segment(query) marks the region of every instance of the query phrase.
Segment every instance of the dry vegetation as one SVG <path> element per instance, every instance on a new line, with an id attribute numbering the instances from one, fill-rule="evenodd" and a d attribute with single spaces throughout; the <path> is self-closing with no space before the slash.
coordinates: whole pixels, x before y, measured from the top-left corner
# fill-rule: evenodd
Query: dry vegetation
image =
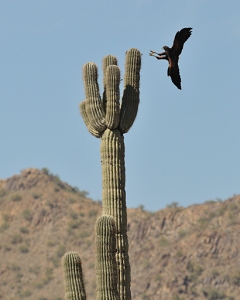
<path id="1" fill-rule="evenodd" d="M 82 259 L 88 299 L 95 299 L 94 250 L 94 224 L 97 217 L 101 212 L 101 204 L 85 197 L 87 193 L 62 182 L 59 177 L 51 174 L 46 170 L 28 169 L 6 180 L 0 180 L 0 251 L 1 255 L 0 266 L 1 281 L 0 286 L 0 299 L 9 300 L 64 300 L 64 294 L 61 263 L 61 258 L 66 251 L 77 251 Z M 132 272 L 132 299 L 170 300 L 207 299 L 211 300 L 218 299 L 237 300 L 240 286 L 240 259 L 239 254 L 240 226 L 240 196 L 235 196 L 223 202 L 211 201 L 201 205 L 196 205 L 186 208 L 178 207 L 177 202 L 173 203 L 163 210 L 152 213 L 145 211 L 143 207 L 128 210 L 128 221 L 130 256 Z"/>

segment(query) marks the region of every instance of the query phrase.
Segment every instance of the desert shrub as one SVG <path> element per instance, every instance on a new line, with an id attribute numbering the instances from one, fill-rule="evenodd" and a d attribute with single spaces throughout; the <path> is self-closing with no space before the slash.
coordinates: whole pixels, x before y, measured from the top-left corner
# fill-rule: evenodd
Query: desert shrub
<path id="1" fill-rule="evenodd" d="M 12 248 L 8 245 L 4 245 L 4 250 L 7 252 L 12 250 Z"/>
<path id="2" fill-rule="evenodd" d="M 23 218 L 28 221 L 31 221 L 32 219 L 32 212 L 29 210 L 24 210 L 22 214 Z"/>
<path id="3" fill-rule="evenodd" d="M 61 257 L 65 254 L 66 250 L 65 246 L 61 245 L 60 245 L 57 250 L 56 252 L 56 256 L 59 258 L 63 258 Z"/>
<path id="4" fill-rule="evenodd" d="M 24 276 L 21 272 L 17 272 L 16 275 L 16 280 L 19 284 L 20 283 L 23 276 Z"/>
<path id="5" fill-rule="evenodd" d="M 213 212 L 213 211 L 209 213 L 208 218 L 211 219 L 216 217 L 217 216 L 217 212 Z"/>
<path id="6" fill-rule="evenodd" d="M 27 246 L 25 245 L 21 245 L 19 248 L 20 252 L 25 254 L 29 252 L 29 250 Z"/>
<path id="7" fill-rule="evenodd" d="M 75 229 L 79 228 L 82 223 L 82 221 L 80 220 L 71 220 L 68 224 L 68 226 L 69 230 L 74 229 Z"/>
<path id="8" fill-rule="evenodd" d="M 214 289 L 212 289 L 207 292 L 207 299 L 210 300 L 216 300 L 225 299 L 226 297 L 225 293 L 223 291 L 219 291 L 213 288 Z"/>
<path id="9" fill-rule="evenodd" d="M 29 232 L 29 230 L 25 227 L 20 227 L 20 232 L 26 234 L 30 233 Z"/>
<path id="10" fill-rule="evenodd" d="M 55 257 L 54 256 L 51 260 L 53 267 L 56 268 L 60 266 L 60 264 L 61 260 L 59 258 Z"/>
<path id="11" fill-rule="evenodd" d="M 37 193 L 33 193 L 32 196 L 35 200 L 36 199 L 41 198 L 42 194 Z"/>
<path id="12" fill-rule="evenodd" d="M 22 237 L 18 234 L 16 234 L 12 236 L 11 239 L 11 243 L 13 244 L 17 244 L 22 242 Z"/>
<path id="13" fill-rule="evenodd" d="M 203 203 L 206 204 L 213 204 L 217 202 L 214 200 L 207 200 Z"/>
<path id="14" fill-rule="evenodd" d="M 15 194 L 11 196 L 11 200 L 14 202 L 17 202 L 22 200 L 22 196 L 19 194 Z"/>
<path id="15" fill-rule="evenodd" d="M 90 232 L 85 230 L 86 231 L 81 231 L 79 234 L 79 238 L 85 238 L 89 236 L 90 236 L 91 233 Z"/>
<path id="16" fill-rule="evenodd" d="M 218 216 L 220 216 L 224 215 L 225 211 L 226 211 L 226 207 L 224 205 L 220 207 L 218 211 Z"/>
<path id="17" fill-rule="evenodd" d="M 72 198 L 68 198 L 70 199 L 68 200 L 70 204 L 76 203 L 77 202 L 76 199 Z"/>
<path id="18" fill-rule="evenodd" d="M 168 246 L 168 239 L 167 241 L 166 237 L 162 236 L 159 238 L 159 244 L 161 247 L 165 247 Z"/>
<path id="19" fill-rule="evenodd" d="M 175 294 L 172 299 L 173 300 L 182 300 L 184 299 L 179 296 L 180 295 Z"/>
<path id="20" fill-rule="evenodd" d="M 28 271 L 31 273 L 36 274 L 34 275 L 38 275 L 40 271 L 40 267 L 36 265 L 34 266 L 29 267 Z"/>
<path id="21" fill-rule="evenodd" d="M 48 168 L 44 168 L 46 167 L 42 168 L 42 172 L 46 175 L 50 175 L 50 170 L 49 172 Z"/>
<path id="22" fill-rule="evenodd" d="M 20 266 L 15 263 L 12 263 L 10 266 L 10 270 L 17 272 L 20 271 Z"/>
<path id="23" fill-rule="evenodd" d="M 73 211 L 72 210 L 69 214 L 72 219 L 74 219 L 74 220 L 78 218 L 78 214 L 75 212 Z"/>
<path id="24" fill-rule="evenodd" d="M 179 237 L 182 238 L 187 235 L 188 232 L 185 230 L 179 230 L 178 233 Z"/>
<path id="25" fill-rule="evenodd" d="M 32 292 L 28 290 L 23 290 L 25 291 L 20 291 L 19 294 L 21 298 L 26 298 L 32 295 Z"/>
<path id="26" fill-rule="evenodd" d="M 4 222 L 8 222 L 10 218 L 9 214 L 4 214 L 3 216 Z"/>
<path id="27" fill-rule="evenodd" d="M 56 243 L 50 240 L 47 242 L 47 246 L 52 247 L 53 247 L 57 244 Z"/>
<path id="28" fill-rule="evenodd" d="M 201 275 L 204 270 L 204 268 L 203 267 L 199 265 L 196 265 L 191 261 L 190 260 L 187 266 L 188 271 L 191 272 L 191 277 L 190 275 L 191 280 L 195 282 L 196 280 L 197 282 L 197 278 Z"/>
<path id="29" fill-rule="evenodd" d="M 238 205 L 235 203 L 231 203 L 228 207 L 229 210 L 232 211 L 237 211 L 238 209 Z"/>
<path id="30" fill-rule="evenodd" d="M 219 275 L 219 274 L 218 270 L 214 269 L 212 271 L 212 275 L 215 277 Z"/>
<path id="31" fill-rule="evenodd" d="M 89 192 L 84 190 L 80 191 L 79 190 L 79 195 L 85 198 L 89 195 Z"/>
<path id="32" fill-rule="evenodd" d="M 210 221 L 210 218 L 206 217 L 202 217 L 198 219 L 198 223 L 200 227 L 200 229 L 205 229 L 208 225 Z"/>
<path id="33" fill-rule="evenodd" d="M 46 203 L 46 205 L 50 207 L 51 209 L 54 208 L 54 204 L 52 200 L 47 200 Z"/>
<path id="34" fill-rule="evenodd" d="M 94 209 L 92 209 L 88 212 L 88 216 L 91 217 L 95 217 L 97 215 L 98 211 Z"/>
<path id="35" fill-rule="evenodd" d="M 179 205 L 179 203 L 175 201 L 172 202 L 165 207 L 169 208 L 177 208 Z"/>
<path id="36" fill-rule="evenodd" d="M 204 270 L 204 268 L 202 266 L 198 265 L 197 264 L 194 268 L 194 273 L 198 276 L 200 276 Z"/>
<path id="37" fill-rule="evenodd" d="M 45 276 L 43 280 L 43 284 L 45 285 L 49 283 L 54 277 L 53 278 L 53 273 L 52 269 L 48 268 L 47 268 L 45 272 Z"/>
<path id="38" fill-rule="evenodd" d="M 10 227 L 10 224 L 6 222 L 4 222 L 4 223 L 0 225 L 0 233 L 4 232 L 6 230 Z"/>
<path id="39" fill-rule="evenodd" d="M 179 258 L 183 256 L 184 255 L 182 251 L 178 249 L 176 253 L 176 257 Z"/>
<path id="40" fill-rule="evenodd" d="M 79 194 L 79 196 L 86 198 L 89 194 L 89 192 L 84 190 L 80 191 L 82 190 L 79 190 L 79 188 L 75 186 L 75 187 L 72 188 L 72 192 L 75 193 Z"/>
<path id="41" fill-rule="evenodd" d="M 232 279 L 232 283 L 237 286 L 240 286 L 240 272 L 236 273 L 235 275 L 233 275 Z"/>
<path id="42" fill-rule="evenodd" d="M 236 217 L 234 212 L 232 211 L 228 211 L 228 217 L 231 225 L 232 225 L 236 224 Z"/>
<path id="43" fill-rule="evenodd" d="M 0 190 L 0 198 L 1 198 L 7 195 L 7 191 L 3 188 L 1 189 Z"/>
<path id="44" fill-rule="evenodd" d="M 190 260 L 187 265 L 187 268 L 189 272 L 194 272 L 194 265 L 192 261 Z"/>

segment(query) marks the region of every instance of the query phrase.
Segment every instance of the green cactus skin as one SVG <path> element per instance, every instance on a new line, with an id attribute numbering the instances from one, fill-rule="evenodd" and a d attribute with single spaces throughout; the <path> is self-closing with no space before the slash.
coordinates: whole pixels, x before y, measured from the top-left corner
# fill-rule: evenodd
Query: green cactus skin
<path id="1" fill-rule="evenodd" d="M 104 111 L 106 111 L 106 80 L 107 76 L 106 75 L 107 67 L 112 65 L 117 66 L 117 59 L 116 57 L 111 55 L 106 55 L 108 56 L 105 56 L 102 62 L 102 67 L 104 76 L 103 77 L 103 84 L 104 90 L 102 98 L 102 102 Z"/>
<path id="2" fill-rule="evenodd" d="M 107 67 L 114 65 L 117 66 L 117 59 L 116 57 L 111 55 L 106 55 L 108 56 L 105 56 L 102 62 L 102 66 L 104 77 L 103 76 L 103 81 L 104 91 L 106 88 L 106 73 Z"/>
<path id="3" fill-rule="evenodd" d="M 77 253 L 75 252 L 69 252 L 64 255 L 62 261 L 64 273 L 65 291 L 65 300 L 85 300 L 86 296 L 83 278 L 82 271 L 81 260 Z"/>
<path id="4" fill-rule="evenodd" d="M 86 105 L 87 101 L 85 100 L 81 102 L 79 106 L 81 114 L 83 118 L 85 124 L 91 134 L 98 138 L 102 137 L 101 136 L 101 134 L 96 130 L 95 129 L 91 124 L 91 122 L 88 118 L 88 115 L 86 111 Z"/>
<path id="5" fill-rule="evenodd" d="M 97 79 L 98 78 L 96 65 L 92 63 L 85 64 L 83 70 L 83 74 L 86 98 L 80 106 L 80 110 L 85 123 L 90 133 L 97 137 L 101 137 L 102 188 L 102 214 L 112 216 L 116 224 L 116 256 L 118 279 L 118 289 L 120 300 L 131 300 L 130 280 L 130 268 L 128 252 L 127 221 L 125 184 L 125 151 L 123 134 L 127 132 L 131 127 L 136 117 L 139 103 L 139 84 L 140 78 L 141 56 L 139 50 L 133 48 L 126 52 L 124 83 L 124 89 L 121 106 L 119 100 L 120 69 L 117 66 L 117 59 L 112 55 L 107 56 L 103 59 L 104 89 L 102 100 L 100 97 Z"/>
<path id="6" fill-rule="evenodd" d="M 136 49 L 131 49 L 127 52 L 125 64 L 124 87 L 124 91 L 122 99 L 121 112 L 119 128 L 122 133 L 126 133 L 131 127 L 136 117 L 138 109 L 140 92 L 139 90 L 140 76 L 141 60 L 141 56 L 140 52 Z"/>
<path id="7" fill-rule="evenodd" d="M 116 252 L 116 240 L 115 233 L 116 235 L 115 221 L 111 216 L 107 216 L 103 215 L 98 218 L 96 222 L 95 230 L 95 234 L 96 240 L 95 239 L 96 253 L 96 266 L 97 288 L 97 300 L 120 300 L 119 295 L 117 288 L 117 267 L 115 254 Z"/>
<path id="8" fill-rule="evenodd" d="M 114 65 L 107 67 L 106 76 L 106 100 L 107 98 L 106 107 L 106 124 L 107 128 L 112 129 L 118 128 L 117 127 L 119 123 L 120 113 L 120 105 L 119 101 L 120 97 L 119 87 L 120 81 L 120 71 L 118 67 Z"/>
<path id="9" fill-rule="evenodd" d="M 93 128 L 100 133 L 106 128 L 105 121 L 105 112 L 104 112 L 99 92 L 99 88 L 97 80 L 98 76 L 97 66 L 93 63 L 88 63 L 83 66 L 83 76 L 85 84 L 86 103 L 85 108 L 86 106 L 86 111 L 88 118 L 90 121 Z"/>
<path id="10" fill-rule="evenodd" d="M 106 129 L 101 139 L 101 148 L 102 174 L 102 214 L 110 215 L 114 217 L 116 224 L 117 248 L 116 257 L 118 268 L 119 288 L 120 299 L 131 299 L 130 286 L 130 267 L 128 253 L 127 221 L 126 201 L 125 184 L 125 169 L 124 158 L 125 154 L 124 139 L 119 130 L 112 130 Z"/>

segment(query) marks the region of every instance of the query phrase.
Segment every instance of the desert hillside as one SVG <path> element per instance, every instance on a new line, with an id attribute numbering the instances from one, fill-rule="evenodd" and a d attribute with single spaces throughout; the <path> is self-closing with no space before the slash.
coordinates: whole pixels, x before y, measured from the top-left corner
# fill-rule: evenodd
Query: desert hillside
<path id="1" fill-rule="evenodd" d="M 61 264 L 61 258 L 66 251 L 77 251 L 83 262 L 83 267 L 88 299 L 95 300 L 94 243 L 94 224 L 96 219 L 101 213 L 101 204 L 86 197 L 87 193 L 72 187 L 60 180 L 58 176 L 50 174 L 47 170 L 27 169 L 17 175 L 5 180 L 0 180 L 0 288 L 0 299 L 7 300 L 64 300 L 63 278 Z M 221 202 L 209 201 L 203 204 L 183 208 L 173 204 L 166 208 L 153 213 L 146 211 L 142 208 L 134 209 L 128 209 L 128 231 L 132 281 L 132 300 L 164 300 L 217 299 L 238 300 L 240 287 L 240 195 Z"/>

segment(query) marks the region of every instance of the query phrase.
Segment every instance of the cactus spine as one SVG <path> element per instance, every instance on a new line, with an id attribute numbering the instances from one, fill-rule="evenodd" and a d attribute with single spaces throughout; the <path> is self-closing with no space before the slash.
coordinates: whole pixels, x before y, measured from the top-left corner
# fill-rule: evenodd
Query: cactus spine
<path id="1" fill-rule="evenodd" d="M 83 68 L 83 76 L 86 99 L 80 103 L 80 111 L 86 126 L 90 133 L 94 136 L 101 139 L 101 143 L 100 148 L 101 152 L 102 174 L 102 219 L 98 220 L 96 227 L 96 253 L 97 260 L 96 264 L 97 280 L 97 300 L 107 299 L 112 300 L 130 300 L 131 296 L 130 283 L 131 283 L 129 258 L 128 253 L 127 219 L 125 184 L 125 150 L 123 134 L 129 131 L 136 117 L 139 103 L 139 84 L 140 78 L 141 56 L 139 50 L 133 48 L 126 52 L 124 83 L 124 89 L 122 99 L 120 104 L 120 94 L 119 90 L 120 76 L 120 71 L 117 65 L 117 61 L 116 57 L 109 55 L 103 59 L 103 83 L 104 89 L 102 97 L 100 96 L 98 82 L 98 73 L 97 66 L 93 63 L 86 63 Z M 115 231 L 115 242 L 112 236 Z M 113 223 L 113 219 L 115 223 L 115 230 Z M 115 286 L 117 281 L 117 289 Z"/>

